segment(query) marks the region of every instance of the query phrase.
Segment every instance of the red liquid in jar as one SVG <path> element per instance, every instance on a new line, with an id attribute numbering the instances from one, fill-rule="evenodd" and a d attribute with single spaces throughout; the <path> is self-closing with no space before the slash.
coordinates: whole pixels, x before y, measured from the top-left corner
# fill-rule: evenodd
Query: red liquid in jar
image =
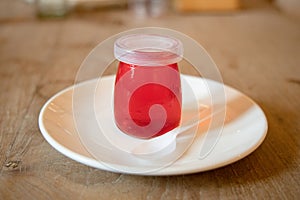
<path id="1" fill-rule="evenodd" d="M 149 110 L 152 105 L 157 104 L 161 105 L 165 109 L 167 117 L 165 123 L 160 131 L 150 137 L 155 137 L 161 135 L 175 128 L 179 125 L 181 116 L 181 106 L 182 102 L 181 91 L 180 76 L 177 63 L 164 66 L 141 66 L 133 65 L 122 62 L 120 62 L 116 78 L 115 85 L 117 85 L 122 77 L 126 75 L 126 81 L 124 81 L 117 87 L 115 87 L 114 96 L 114 109 L 115 121 L 120 130 L 129 135 L 141 138 L 149 138 L 148 136 L 147 129 L 143 131 L 136 129 L 129 124 L 133 122 L 139 126 L 146 126 L 150 123 Z M 139 80 L 152 80 L 140 86 Z M 159 80 L 164 80 L 165 85 L 159 84 Z M 128 107 L 124 108 L 124 101 L 128 102 Z M 133 87 L 137 88 L 132 92 L 128 91 Z M 158 121 L 162 119 L 158 117 L 153 119 Z M 126 113 L 126 112 L 130 114 L 130 118 Z"/>

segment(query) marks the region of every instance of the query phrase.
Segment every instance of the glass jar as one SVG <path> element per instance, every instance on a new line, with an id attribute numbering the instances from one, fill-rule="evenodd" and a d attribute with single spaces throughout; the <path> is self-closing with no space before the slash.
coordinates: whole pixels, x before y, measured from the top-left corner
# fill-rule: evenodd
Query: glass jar
<path id="1" fill-rule="evenodd" d="M 43 17 L 62 17 L 66 15 L 68 10 L 68 2 L 65 0 L 37 0 L 36 3 L 36 7 L 38 16 Z"/>
<path id="2" fill-rule="evenodd" d="M 123 132 L 129 135 L 144 139 L 152 138 L 166 133 L 177 127 L 180 124 L 182 99 L 180 75 L 177 63 L 182 59 L 183 51 L 182 43 L 177 39 L 161 35 L 141 34 L 125 35 L 115 42 L 114 51 L 114 55 L 119 61 L 118 70 L 116 76 L 114 92 L 114 112 L 115 122 L 118 128 Z"/>

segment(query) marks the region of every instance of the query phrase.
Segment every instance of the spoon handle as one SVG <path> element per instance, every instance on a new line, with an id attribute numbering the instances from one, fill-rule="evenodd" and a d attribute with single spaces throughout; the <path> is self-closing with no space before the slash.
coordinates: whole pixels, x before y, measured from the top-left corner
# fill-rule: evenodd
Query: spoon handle
<path id="1" fill-rule="evenodd" d="M 181 128 L 179 129 L 183 131 L 181 131 L 176 134 L 176 136 L 188 129 L 190 128 L 190 127 L 203 122 L 212 117 L 212 116 L 217 114 L 224 110 L 224 108 L 220 108 L 222 109 L 219 109 L 202 118 L 199 118 L 202 116 L 196 115 L 194 116 L 190 119 L 185 122 L 182 123 L 179 128 Z"/>
<path id="2" fill-rule="evenodd" d="M 190 120 L 188 120 L 180 125 L 177 129 L 176 127 L 177 131 L 172 131 L 173 134 L 168 134 L 168 133 L 163 135 L 144 142 L 133 148 L 134 149 L 130 152 L 134 155 L 152 155 L 152 154 L 160 152 L 165 149 L 169 146 L 176 141 L 176 137 L 190 128 L 208 119 L 214 115 L 225 109 L 221 108 L 210 114 L 201 119 L 198 118 L 201 116 L 197 115 L 193 116 Z"/>

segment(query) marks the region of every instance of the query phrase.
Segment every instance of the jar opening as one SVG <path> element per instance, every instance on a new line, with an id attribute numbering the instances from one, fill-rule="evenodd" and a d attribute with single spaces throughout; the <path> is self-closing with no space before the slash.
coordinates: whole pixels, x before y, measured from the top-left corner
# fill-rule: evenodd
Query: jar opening
<path id="1" fill-rule="evenodd" d="M 125 63 L 143 66 L 158 66 L 171 64 L 179 62 L 182 58 L 183 54 L 183 50 L 182 43 L 177 39 L 166 36 L 150 34 L 133 34 L 131 35 L 127 35 L 120 38 L 115 42 L 114 49 L 114 54 L 117 59 Z"/>

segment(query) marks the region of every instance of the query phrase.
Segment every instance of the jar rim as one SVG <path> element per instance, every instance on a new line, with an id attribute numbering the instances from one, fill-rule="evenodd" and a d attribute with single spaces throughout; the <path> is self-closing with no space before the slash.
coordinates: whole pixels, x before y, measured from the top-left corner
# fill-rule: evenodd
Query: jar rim
<path id="1" fill-rule="evenodd" d="M 162 35 L 154 34 L 131 34 L 120 37 L 116 40 L 114 46 L 114 55 L 117 60 L 130 64 L 142 66 L 158 66 L 171 64 L 179 62 L 183 56 L 183 46 L 180 40 L 172 37 Z"/>

